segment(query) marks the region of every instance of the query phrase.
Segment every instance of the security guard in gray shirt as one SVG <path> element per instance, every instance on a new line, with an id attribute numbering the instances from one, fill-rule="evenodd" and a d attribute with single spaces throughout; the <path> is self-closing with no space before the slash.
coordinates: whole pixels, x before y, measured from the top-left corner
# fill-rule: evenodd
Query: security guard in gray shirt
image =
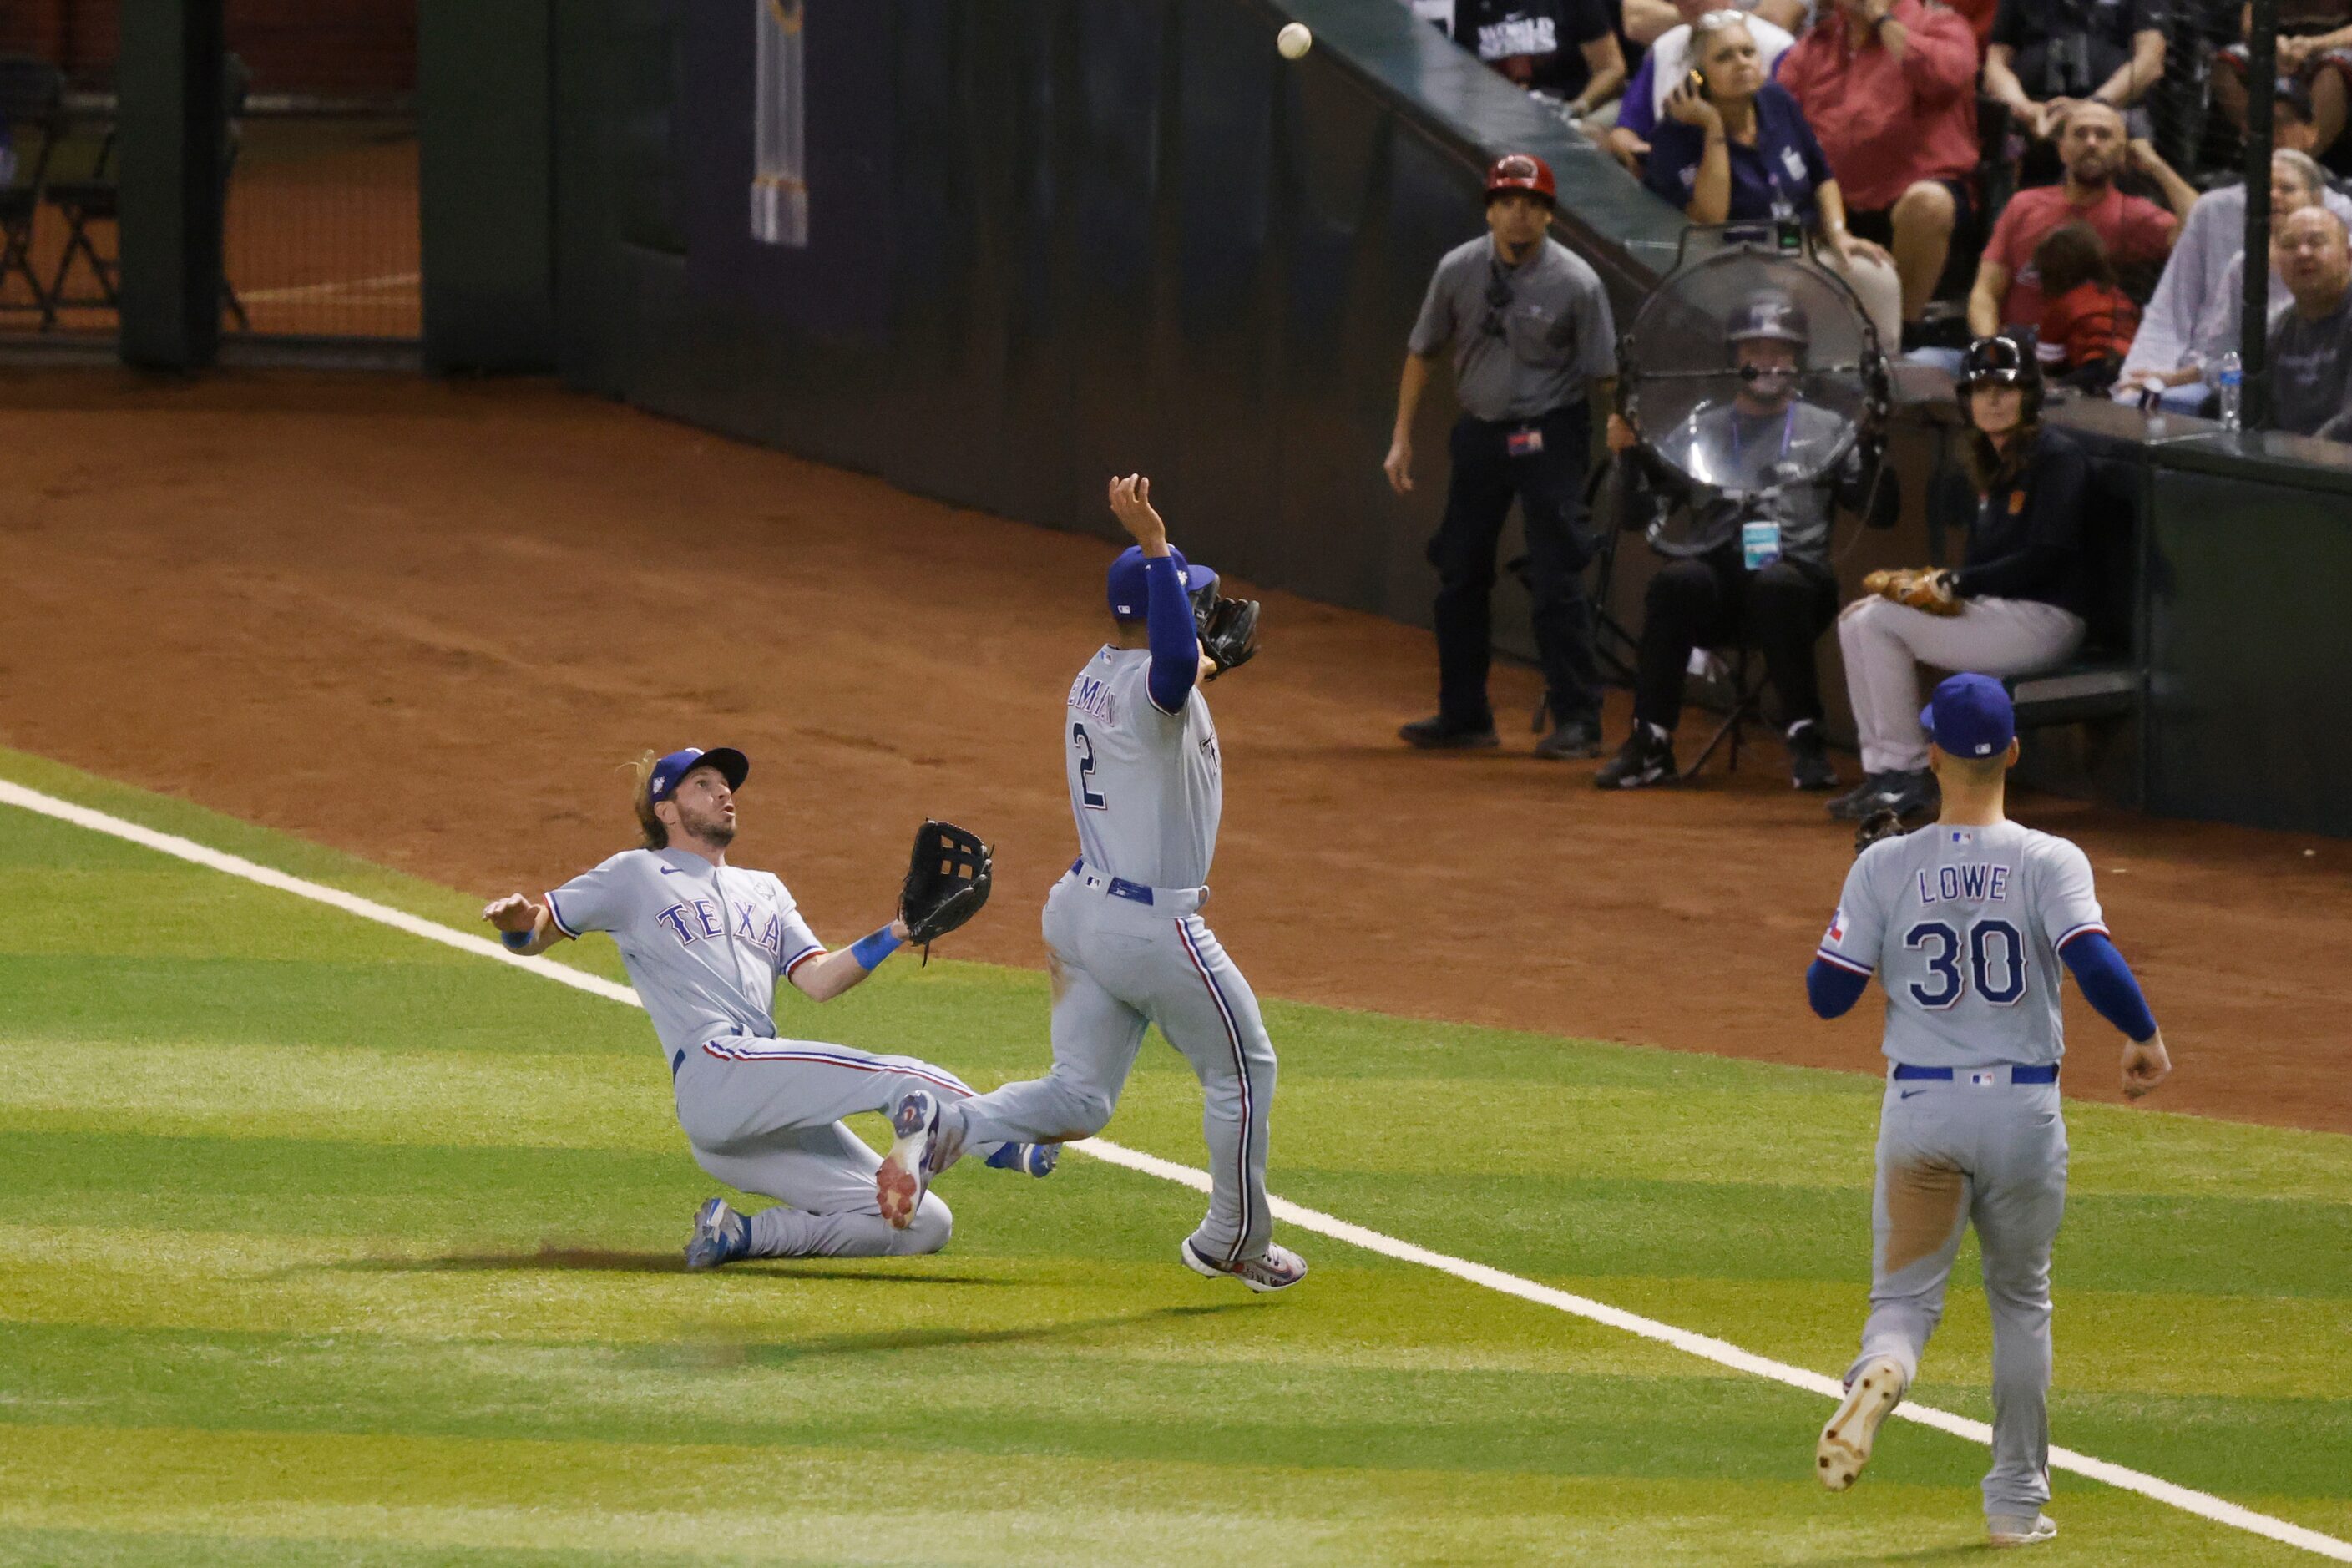
<path id="1" fill-rule="evenodd" d="M 1580 578 L 1593 548 L 1580 524 L 1591 430 L 1587 386 L 1615 376 L 1614 329 L 1601 279 L 1589 265 L 1547 236 L 1557 192 L 1551 170 L 1538 158 L 1513 153 L 1496 161 L 1486 179 L 1487 237 L 1460 246 L 1440 260 L 1409 342 L 1391 447 L 1382 467 L 1400 495 L 1412 489 L 1411 428 L 1433 359 L 1451 343 L 1462 416 L 1451 435 L 1453 468 L 1444 517 L 1427 552 L 1441 578 L 1433 612 L 1441 669 L 1439 712 L 1402 728 L 1401 738 L 1423 748 L 1485 747 L 1497 742 L 1486 687 L 1490 658 L 1490 603 L 1499 536 L 1514 496 L 1520 503 L 1528 549 L 1534 630 L 1554 729 L 1535 749 L 1539 757 L 1599 755 L 1601 685 L 1595 660 L 1593 605 Z"/>

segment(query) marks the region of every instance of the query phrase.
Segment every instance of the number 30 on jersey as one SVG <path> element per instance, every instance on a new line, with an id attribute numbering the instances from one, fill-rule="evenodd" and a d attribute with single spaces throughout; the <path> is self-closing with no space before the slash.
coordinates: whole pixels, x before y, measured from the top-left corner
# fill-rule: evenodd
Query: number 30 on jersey
<path id="1" fill-rule="evenodd" d="M 1912 999 L 1924 1007 L 1939 1010 L 1953 1006 L 1965 993 L 1971 979 L 1979 996 L 2000 1006 L 2016 1004 L 2025 987 L 2024 943 L 2017 929 L 2006 921 L 1992 918 L 1973 923 L 1965 936 L 1944 921 L 1924 921 L 1909 929 L 1904 940 L 1906 950 L 1924 952 L 1930 982 L 1912 982 L 1907 988 Z M 1964 976 L 1961 962 L 1964 951 L 1969 969 Z"/>

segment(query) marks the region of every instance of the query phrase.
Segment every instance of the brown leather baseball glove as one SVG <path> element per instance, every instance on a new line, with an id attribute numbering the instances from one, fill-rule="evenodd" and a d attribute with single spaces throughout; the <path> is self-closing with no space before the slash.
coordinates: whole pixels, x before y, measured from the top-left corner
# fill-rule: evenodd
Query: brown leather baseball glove
<path id="1" fill-rule="evenodd" d="M 1941 568 L 1884 570 L 1868 574 L 1864 582 L 1864 591 L 1936 616 L 1959 616 L 1963 605 L 1952 588 L 1953 574 Z"/>

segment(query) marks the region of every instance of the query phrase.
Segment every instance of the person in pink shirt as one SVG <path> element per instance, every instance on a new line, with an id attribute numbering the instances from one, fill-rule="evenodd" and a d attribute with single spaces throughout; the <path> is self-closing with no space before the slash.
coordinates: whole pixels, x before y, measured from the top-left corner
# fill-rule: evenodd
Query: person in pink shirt
<path id="1" fill-rule="evenodd" d="M 1969 22 L 1955 11 L 1913 0 L 1824 0 L 1820 21 L 1782 57 L 1777 79 L 1797 100 L 1822 147 L 1847 203 L 1853 233 L 1888 247 L 1902 282 L 1904 321 L 1917 323 L 1943 270 L 1953 234 L 1967 219 L 1979 153 L 1974 108 L 1979 47 Z"/>
<path id="2" fill-rule="evenodd" d="M 2123 116 L 2104 103 L 2081 103 L 2068 110 L 2057 145 L 2066 172 L 2062 184 L 2021 190 L 2003 210 L 1981 258 L 1969 303 L 1969 329 L 1980 336 L 1992 336 L 2007 326 L 2032 326 L 2042 321 L 2046 303 L 2032 258 L 2042 238 L 2068 223 L 2082 222 L 2097 233 L 2116 268 L 2164 260 L 2179 231 L 2180 219 L 2198 194 L 2145 142 L 2126 141 Z M 2128 163 L 2155 177 L 2173 204 L 2173 210 L 2117 190 L 2114 181 Z"/>

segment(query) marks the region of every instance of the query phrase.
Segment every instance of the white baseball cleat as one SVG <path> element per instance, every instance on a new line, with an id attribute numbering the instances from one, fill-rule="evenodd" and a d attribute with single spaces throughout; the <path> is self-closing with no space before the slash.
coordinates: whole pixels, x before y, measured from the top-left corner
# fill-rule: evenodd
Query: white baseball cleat
<path id="1" fill-rule="evenodd" d="M 2030 1519 L 2020 1516 L 1989 1516 L 1989 1544 L 1994 1548 L 2018 1547 L 2039 1543 L 2053 1539 L 2058 1532 L 2056 1523 L 2045 1515 L 2037 1515 Z"/>
<path id="2" fill-rule="evenodd" d="M 1190 1237 L 1181 1244 L 1181 1256 L 1187 1267 L 1208 1279 L 1237 1279 L 1254 1292 L 1267 1293 L 1281 1290 L 1299 1282 L 1307 1274 L 1307 1266 L 1297 1254 L 1278 1245 L 1269 1245 L 1264 1256 L 1228 1266 L 1210 1259 L 1196 1249 Z"/>
<path id="3" fill-rule="evenodd" d="M 1849 1387 L 1845 1399 L 1823 1428 L 1817 1445 L 1817 1477 L 1829 1490 L 1841 1491 L 1850 1487 L 1868 1463 L 1877 1429 L 1901 1399 L 1906 1387 L 1900 1365 L 1892 1357 L 1879 1356 L 1864 1363 Z"/>

